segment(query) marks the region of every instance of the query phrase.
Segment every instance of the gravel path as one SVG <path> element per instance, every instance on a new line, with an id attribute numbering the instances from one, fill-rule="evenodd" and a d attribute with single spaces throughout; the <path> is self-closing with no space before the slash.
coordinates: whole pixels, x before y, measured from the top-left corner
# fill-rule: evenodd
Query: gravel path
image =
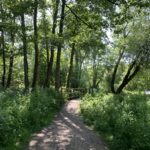
<path id="1" fill-rule="evenodd" d="M 67 103 L 61 111 L 59 115 L 55 118 L 53 122 L 49 127 L 45 128 L 39 133 L 35 134 L 30 142 L 28 148 L 26 149 L 31 150 L 107 150 L 107 148 L 104 143 L 101 139 L 99 135 L 98 135 L 93 131 L 84 125 L 79 116 L 78 115 L 78 110 L 80 102 L 79 100 L 72 100 Z"/>

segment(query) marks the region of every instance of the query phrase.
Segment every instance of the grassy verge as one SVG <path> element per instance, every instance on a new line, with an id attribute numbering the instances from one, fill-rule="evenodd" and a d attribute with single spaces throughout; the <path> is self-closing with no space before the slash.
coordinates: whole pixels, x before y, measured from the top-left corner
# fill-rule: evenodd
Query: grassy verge
<path id="1" fill-rule="evenodd" d="M 110 148 L 110 150 L 146 150 L 150 149 L 150 97 L 145 95 L 141 93 L 133 92 L 127 92 L 119 95 L 105 94 L 107 95 L 101 94 L 99 94 L 93 97 L 89 95 L 86 95 L 81 103 L 81 115 L 82 115 L 85 122 L 87 124 L 91 126 L 97 131 L 104 136 L 104 137 L 108 144 Z"/>
<path id="2" fill-rule="evenodd" d="M 0 92 L 0 149 L 3 150 L 17 150 L 21 149 L 24 144 L 30 137 L 32 133 L 37 131 L 51 122 L 54 116 L 59 110 L 63 103 L 63 99 L 62 96 L 51 89 L 39 89 L 31 93 L 29 93 L 23 94 L 23 93 L 19 91 L 9 90 L 2 92 Z"/>

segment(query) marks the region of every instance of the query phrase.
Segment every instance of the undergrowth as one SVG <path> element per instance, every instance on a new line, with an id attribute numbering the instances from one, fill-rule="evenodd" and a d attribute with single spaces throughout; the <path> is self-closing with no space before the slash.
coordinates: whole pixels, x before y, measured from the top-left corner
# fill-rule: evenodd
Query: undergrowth
<path id="1" fill-rule="evenodd" d="M 91 126 L 101 134 L 103 135 L 110 148 L 110 150 L 150 150 L 150 97 L 141 93 L 133 92 L 127 92 L 119 95 L 107 94 L 100 94 L 96 95 L 93 97 L 90 95 L 86 95 L 83 99 L 81 103 L 81 115 L 82 115 L 85 122 L 86 123 Z"/>
<path id="2" fill-rule="evenodd" d="M 1 92 L 0 93 L 0 150 L 12 150 L 23 149 L 22 147 L 29 139 L 32 133 L 37 131 L 39 130 L 46 125 L 48 125 L 52 120 L 54 116 L 59 110 L 62 104 L 63 104 L 63 100 L 62 96 L 51 89 L 38 89 L 32 93 L 28 93 L 24 94 L 23 92 L 16 90 L 8 90 Z"/>

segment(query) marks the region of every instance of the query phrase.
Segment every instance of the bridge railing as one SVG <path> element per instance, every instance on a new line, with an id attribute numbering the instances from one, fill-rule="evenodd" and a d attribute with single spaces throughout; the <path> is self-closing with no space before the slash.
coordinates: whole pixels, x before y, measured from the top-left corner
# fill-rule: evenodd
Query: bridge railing
<path id="1" fill-rule="evenodd" d="M 88 90 L 85 88 L 61 88 L 61 92 L 66 94 L 66 96 L 68 99 L 81 98 L 86 94 Z"/>

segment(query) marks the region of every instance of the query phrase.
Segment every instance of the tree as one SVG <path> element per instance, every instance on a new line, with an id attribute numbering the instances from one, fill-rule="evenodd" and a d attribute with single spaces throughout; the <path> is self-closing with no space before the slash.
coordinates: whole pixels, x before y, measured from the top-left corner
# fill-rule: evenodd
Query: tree
<path id="1" fill-rule="evenodd" d="M 58 44 L 57 55 L 56 65 L 55 76 L 55 89 L 58 90 L 59 90 L 60 86 L 60 61 L 61 55 L 62 43 L 60 43 Z M 63 35 L 64 22 L 65 14 L 65 10 L 66 0 L 62 0 L 61 13 L 61 15 L 59 27 L 59 37 L 62 37 Z"/>
<path id="2" fill-rule="evenodd" d="M 25 24 L 24 13 L 22 13 L 21 16 L 21 21 L 22 35 L 23 47 L 24 61 L 24 81 L 25 89 L 26 91 L 29 87 L 28 71 L 28 66 L 27 51 L 27 47 L 26 32 L 26 28 Z"/>
<path id="3" fill-rule="evenodd" d="M 3 69 L 2 82 L 2 86 L 5 87 L 6 73 L 6 62 L 5 49 L 5 43 L 4 34 L 5 34 L 4 30 L 4 26 L 2 26 L 1 33 L 1 46 L 2 50 L 3 62 Z M 0 3 L 1 13 L 1 15 L 4 14 L 3 7 L 2 3 Z M 4 22 L 4 18 L 2 15 L 2 22 Z"/>
<path id="4" fill-rule="evenodd" d="M 38 37 L 37 22 L 37 15 L 38 1 L 36 0 L 34 2 L 34 20 L 33 18 L 34 24 L 34 42 L 35 56 L 34 68 L 33 77 L 32 88 L 34 89 L 36 86 L 38 78 L 38 74 L 39 60 L 39 56 L 38 41 Z"/>
<path id="5" fill-rule="evenodd" d="M 47 65 L 47 71 L 45 80 L 44 87 L 49 87 L 51 78 L 52 78 L 52 72 L 54 60 L 54 42 L 52 42 L 51 44 L 50 53 L 51 51 L 51 56 L 49 61 Z M 54 4 L 55 7 L 53 9 L 53 19 L 52 32 L 53 37 L 54 36 L 56 32 L 57 22 L 58 9 L 60 0 L 56 0 L 56 3 L 54 3 L 55 5 Z"/>
<path id="6" fill-rule="evenodd" d="M 15 31 L 16 31 L 15 27 L 13 27 L 10 32 L 11 32 L 10 35 L 11 33 L 10 37 L 11 35 L 11 42 L 12 44 L 10 54 L 9 68 L 7 82 L 6 86 L 7 88 L 10 87 L 12 79 L 13 67 L 14 60 L 14 56 L 15 44 L 14 46 L 15 42 Z M 15 25 L 15 17 L 13 17 L 13 19 L 12 20 L 14 21 L 11 23 Z"/>
<path id="7" fill-rule="evenodd" d="M 70 62 L 69 70 L 67 80 L 67 88 L 70 88 L 71 79 L 73 71 L 73 60 L 75 52 L 75 43 L 72 43 L 71 53 Z"/>
<path id="8" fill-rule="evenodd" d="M 116 94 L 118 94 L 122 92 L 122 91 L 128 84 L 137 74 L 142 68 L 147 61 L 148 63 L 150 54 L 149 51 L 150 50 L 149 43 L 149 32 L 148 30 L 149 26 L 149 22 L 146 16 L 145 18 L 142 12 L 142 16 L 138 16 L 134 22 L 129 24 L 127 29 L 129 34 L 128 36 L 123 36 L 125 37 L 121 47 L 122 50 L 120 52 L 119 57 L 114 68 L 113 75 L 112 73 L 111 87 L 111 91 Z M 115 83 L 116 77 L 120 62 L 123 57 L 125 62 L 126 61 L 127 61 L 129 65 L 129 66 L 120 84 L 119 84 L 117 89 L 115 89 Z M 140 25 L 141 23 L 142 21 L 142 25 Z M 146 21 L 145 19 L 146 18 Z"/>

